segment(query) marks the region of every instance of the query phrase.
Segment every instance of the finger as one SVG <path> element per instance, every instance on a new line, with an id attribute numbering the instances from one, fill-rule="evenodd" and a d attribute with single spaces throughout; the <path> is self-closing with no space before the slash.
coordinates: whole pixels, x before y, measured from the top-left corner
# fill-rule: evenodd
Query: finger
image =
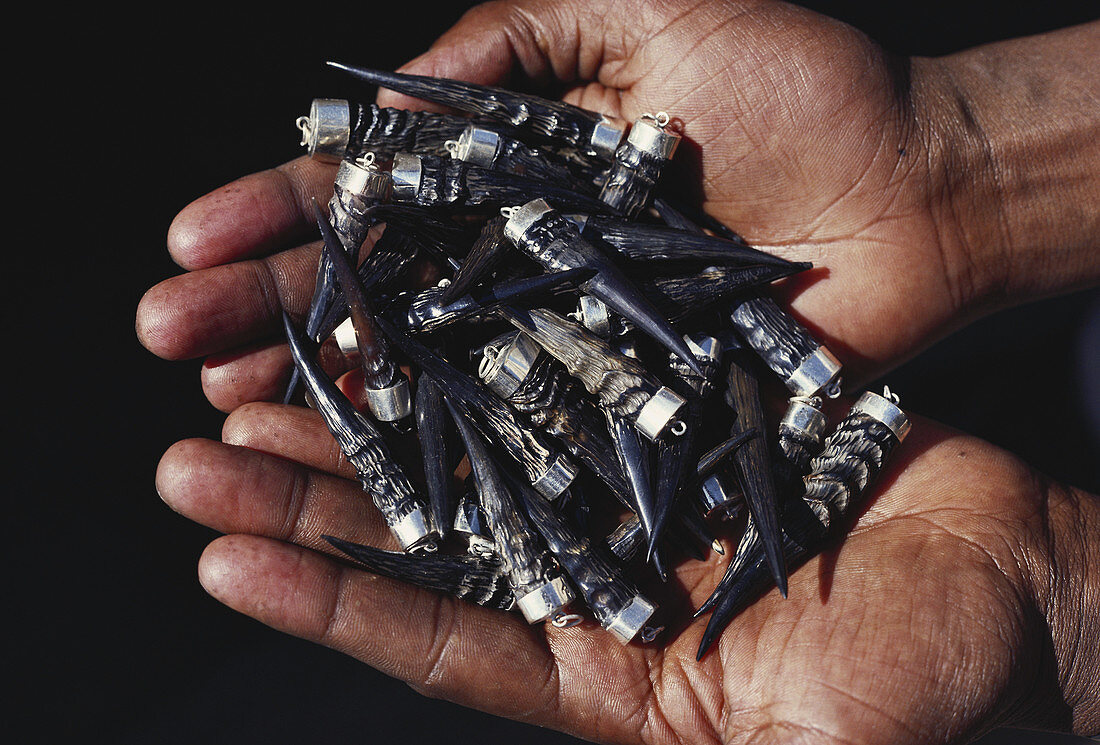
<path id="1" fill-rule="evenodd" d="M 397 617 L 397 627 L 411 630 L 411 639 L 372 646 L 370 640 L 352 638 L 364 630 L 354 627 L 345 640 L 302 631 L 311 622 L 307 611 L 295 621 L 280 621 L 256 614 L 236 604 L 233 599 L 214 594 L 228 604 L 288 632 L 326 643 L 409 681 L 420 690 L 509 716 L 521 714 L 523 719 L 590 730 L 598 725 L 591 711 L 605 711 L 595 704 L 615 700 L 615 706 L 630 708 L 632 695 L 622 691 L 622 680 L 646 664 L 635 647 L 624 647 L 592 622 L 570 629 L 539 628 L 532 628 L 513 615 L 489 611 L 414 589 L 410 586 L 364 575 L 357 580 L 387 586 L 386 597 L 371 602 L 371 607 L 382 606 L 382 628 L 390 627 L 387 614 L 391 606 L 412 608 L 424 603 L 426 612 L 415 612 L 413 625 L 404 614 Z M 204 500 L 207 493 L 234 495 L 242 491 L 235 473 L 253 469 L 240 461 L 255 448 L 270 448 L 279 454 L 286 453 L 306 463 L 293 465 L 346 473 L 350 470 L 313 411 L 271 404 L 251 404 L 235 412 L 226 420 L 225 438 L 248 446 L 214 457 L 235 458 L 215 469 L 209 482 L 196 480 L 191 499 Z M 548 653 L 547 643 L 558 659 L 554 667 L 485 674 L 483 662 L 498 656 L 500 648 L 531 647 L 540 659 Z M 434 654 L 430 639 L 448 648 L 441 660 L 420 669 L 395 670 L 393 656 L 408 652 L 414 660 Z M 330 505 L 324 510 L 307 510 L 348 525 L 355 518 L 336 508 L 345 497 L 337 493 L 325 496 Z M 498 697 L 483 698 L 476 690 L 490 679 L 515 686 Z M 317 528 L 279 532 L 315 546 Z M 180 457 L 196 462 L 212 462 L 208 442 L 198 452 L 182 452 Z M 278 571 L 272 571 L 265 591 L 278 595 L 294 591 L 296 584 L 274 587 Z M 465 638 L 466 617 L 480 618 L 470 639 Z M 162 488 L 170 504 L 181 504 L 186 499 Z M 437 621 L 430 618 L 436 611 L 457 615 Z M 270 472 L 271 464 L 259 459 L 254 468 Z M 278 493 L 279 484 L 257 486 L 264 491 Z M 268 507 L 280 516 L 289 510 L 276 504 Z M 367 619 L 371 632 L 379 626 L 375 615 Z M 272 472 L 270 479 L 283 480 L 296 477 Z M 460 638 L 440 639 L 451 627 Z M 518 709 L 519 696 L 530 701 Z M 254 529 L 256 519 L 241 521 Z M 217 526 L 224 531 L 229 525 L 223 521 Z"/>
<path id="2" fill-rule="evenodd" d="M 539 634 L 514 615 L 493 611 L 351 568 L 307 550 L 255 536 L 233 535 L 214 541 L 203 554 L 199 569 L 200 581 L 210 594 L 225 604 L 279 630 L 337 649 L 406 682 L 421 692 L 509 717 L 531 719 L 546 706 L 555 687 L 554 663 L 545 646 L 537 641 Z"/>
<path id="3" fill-rule="evenodd" d="M 402 72 L 430 76 L 449 77 L 486 85 L 505 85 L 516 68 L 526 78 L 543 87 L 571 84 L 577 81 L 598 82 L 599 86 L 582 87 L 571 96 L 573 103 L 614 116 L 617 112 L 617 97 L 607 95 L 607 89 L 629 87 L 619 77 L 622 65 L 634 56 L 646 35 L 661 27 L 666 19 L 664 12 L 644 14 L 628 25 L 621 22 L 627 12 L 617 3 L 588 3 L 539 1 L 524 3 L 493 2 L 477 6 L 470 10 L 427 51 L 400 68 Z M 381 105 L 423 108 L 424 102 L 383 90 L 377 99 Z"/>
<path id="4" fill-rule="evenodd" d="M 173 259 L 184 269 L 195 270 L 269 254 L 295 245 L 316 232 L 310 209 L 310 199 L 315 198 L 324 205 L 331 198 L 334 170 L 332 166 L 303 157 L 272 169 L 243 177 L 196 200 L 183 209 L 171 224 L 168 235 L 168 249 Z"/>
<path id="5" fill-rule="evenodd" d="M 293 365 L 289 349 L 285 343 L 271 341 L 208 357 L 204 360 L 201 370 L 201 382 L 204 394 L 213 406 L 219 410 L 228 413 L 250 402 L 280 400 L 285 392 Z"/>
<path id="6" fill-rule="evenodd" d="M 141 343 L 155 354 L 166 359 L 186 359 L 218 353 L 262 339 L 282 335 L 279 320 L 283 308 L 293 315 L 302 315 L 308 308 L 316 275 L 320 244 L 314 243 L 267 257 L 201 269 L 164 280 L 146 292 L 138 306 L 136 330 Z"/>
<path id="7" fill-rule="evenodd" d="M 275 340 L 208 357 L 204 360 L 201 373 L 203 391 L 210 403 L 221 411 L 228 413 L 247 403 L 283 400 L 293 367 L 293 362 L 287 343 Z M 352 365 L 334 342 L 326 341 L 319 349 L 318 360 L 326 374 L 334 378 L 345 373 Z"/>
<path id="8" fill-rule="evenodd" d="M 356 472 L 347 460 L 318 412 L 304 407 L 267 403 L 249 403 L 235 410 L 226 418 L 222 430 L 222 439 L 224 443 L 267 453 L 296 462 L 309 469 L 351 480 L 356 478 Z"/>
<path id="9" fill-rule="evenodd" d="M 249 533 L 328 550 L 328 544 L 320 536 L 333 535 L 349 540 L 394 550 L 397 546 L 379 512 L 357 482 L 315 471 L 299 463 L 252 449 L 200 439 L 177 442 L 162 457 L 156 476 L 157 492 L 171 508 L 192 520 L 223 533 Z"/>

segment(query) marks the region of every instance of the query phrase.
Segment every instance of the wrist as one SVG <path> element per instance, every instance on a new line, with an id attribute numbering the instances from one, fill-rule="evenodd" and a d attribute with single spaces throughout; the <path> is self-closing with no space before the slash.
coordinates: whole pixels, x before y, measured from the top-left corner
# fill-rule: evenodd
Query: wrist
<path id="1" fill-rule="evenodd" d="M 946 271 L 961 311 L 974 315 L 1037 298 L 1090 286 L 1100 281 L 1100 259 L 1095 249 L 1100 223 L 1100 84 L 1087 60 L 1100 52 L 1100 23 L 986 46 L 942 58 L 914 60 L 914 107 L 928 147 L 930 171 L 928 206 L 937 224 Z"/>

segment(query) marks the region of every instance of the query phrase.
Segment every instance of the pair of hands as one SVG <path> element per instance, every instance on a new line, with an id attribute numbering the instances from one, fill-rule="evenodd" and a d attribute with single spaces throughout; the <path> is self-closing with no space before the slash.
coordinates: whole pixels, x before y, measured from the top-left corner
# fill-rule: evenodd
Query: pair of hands
<path id="1" fill-rule="evenodd" d="M 206 356 L 202 384 L 211 403 L 228 413 L 221 442 L 186 439 L 166 452 L 156 476 L 159 493 L 175 510 L 222 533 L 200 560 L 200 580 L 215 598 L 276 628 L 340 649 L 430 695 L 592 739 L 617 742 L 957 742 L 1005 722 L 1093 732 L 1100 728 L 1096 634 L 1097 551 L 1084 538 L 1100 521 L 1096 498 L 1046 479 L 1002 450 L 921 419 L 872 490 L 871 502 L 841 547 L 810 562 L 790 578 L 790 600 L 772 593 L 738 616 L 702 662 L 693 659 L 704 623 L 689 624 L 660 647 L 622 646 L 596 626 L 534 628 L 515 618 L 352 569 L 333 559 L 322 533 L 389 547 L 387 531 L 316 412 L 276 404 L 292 364 L 278 325 L 281 306 L 300 318 L 308 306 L 319 250 L 308 200 L 328 201 L 334 168 L 300 159 L 232 183 L 190 204 L 171 225 L 168 250 L 187 272 L 149 289 L 137 312 L 138 338 L 154 353 L 173 360 Z M 893 60 L 857 30 L 803 9 L 776 2 L 564 2 L 496 3 L 476 8 L 404 71 L 500 84 L 514 69 L 535 81 L 568 83 L 567 101 L 626 120 L 661 109 L 684 121 L 685 138 L 671 177 L 696 186 L 702 206 L 758 247 L 822 268 L 782 283 L 782 299 L 844 362 L 849 383 L 881 373 L 984 311 L 1096 282 L 1100 269 L 1087 247 L 1097 233 L 1097 145 L 1074 143 L 1088 117 L 1050 105 L 1071 94 L 1095 104 L 1099 94 L 1083 63 L 1100 45 L 1095 24 L 939 59 Z M 724 559 L 680 566 L 675 578 L 696 608 L 722 575 Z M 1047 102 L 1043 127 L 1026 115 L 1038 85 Z M 1053 211 L 1076 200 L 1086 219 L 1066 226 Z M 383 92 L 378 103 L 413 108 L 424 104 Z M 1016 83 L 1013 65 L 1027 66 L 1028 81 Z"/>

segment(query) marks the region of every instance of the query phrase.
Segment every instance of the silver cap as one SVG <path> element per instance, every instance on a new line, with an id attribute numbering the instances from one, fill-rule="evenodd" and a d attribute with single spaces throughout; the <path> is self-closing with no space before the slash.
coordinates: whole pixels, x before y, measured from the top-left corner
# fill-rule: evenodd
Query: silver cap
<path id="1" fill-rule="evenodd" d="M 827 421 L 825 415 L 819 410 L 820 400 L 812 397 L 796 397 L 790 399 L 786 413 L 779 424 L 797 432 L 801 432 L 811 437 L 819 438 L 825 428 Z"/>
<path id="2" fill-rule="evenodd" d="M 467 553 L 484 557 L 496 556 L 496 544 L 484 531 L 484 519 L 480 514 L 480 507 L 467 499 L 462 499 L 457 506 L 453 526 L 454 532 L 464 537 L 467 543 Z"/>
<path id="3" fill-rule="evenodd" d="M 554 209 L 544 200 L 537 198 L 513 210 L 504 227 L 504 235 L 514 244 L 518 244 L 529 229 L 539 220 Z"/>
<path id="4" fill-rule="evenodd" d="M 350 108 L 347 100 L 339 99 L 314 99 L 311 104 L 309 116 L 298 118 L 297 125 L 302 133 L 301 144 L 306 148 L 309 156 L 324 162 L 336 162 L 343 159 L 350 136 Z"/>
<path id="5" fill-rule="evenodd" d="M 635 420 L 635 425 L 640 432 L 650 440 L 656 440 L 674 419 L 676 414 L 686 402 L 684 398 L 667 387 L 662 386 L 639 411 Z"/>
<path id="6" fill-rule="evenodd" d="M 526 379 L 542 350 L 536 342 L 524 333 L 518 333 L 513 340 L 494 355 L 487 349 L 478 373 L 485 385 L 503 399 L 508 399 L 516 392 Z"/>
<path id="7" fill-rule="evenodd" d="M 572 224 L 577 229 L 578 233 L 583 233 L 590 215 L 578 213 L 571 213 L 563 215 L 564 218 Z"/>
<path id="8" fill-rule="evenodd" d="M 849 415 L 861 413 L 877 420 L 889 428 L 897 438 L 899 442 L 903 441 L 911 428 L 911 422 L 907 415 L 896 405 L 896 396 L 887 397 L 868 391 L 863 394 L 851 408 Z"/>
<path id="9" fill-rule="evenodd" d="M 517 599 L 516 605 L 528 622 L 532 624 L 544 621 L 555 615 L 563 608 L 569 605 L 575 598 L 575 594 L 564 578 L 559 575 L 536 589 Z"/>
<path id="10" fill-rule="evenodd" d="M 625 134 L 624 130 L 605 118 L 595 125 L 589 142 L 595 152 L 608 158 L 613 156 Z"/>
<path id="11" fill-rule="evenodd" d="M 392 180 L 389 174 L 382 172 L 372 165 L 373 157 L 368 160 L 354 161 L 345 159 L 340 162 L 335 179 L 335 184 L 345 191 L 362 198 L 387 199 L 392 188 Z"/>
<path id="12" fill-rule="evenodd" d="M 411 200 L 415 198 L 420 188 L 422 171 L 422 161 L 419 155 L 404 153 L 397 153 L 394 157 L 391 172 L 391 176 L 393 184 L 393 198 L 397 200 Z"/>
<path id="13" fill-rule="evenodd" d="M 700 486 L 700 501 L 707 517 L 718 517 L 727 518 L 735 516 L 738 511 L 738 507 L 743 504 L 743 497 L 741 491 L 727 472 L 719 471 L 706 478 Z"/>
<path id="14" fill-rule="evenodd" d="M 451 152 L 453 158 L 481 167 L 488 167 L 492 165 L 498 151 L 501 137 L 495 132 L 477 127 L 476 125 L 469 124 L 460 136 Z"/>
<path id="15" fill-rule="evenodd" d="M 571 484 L 578 474 L 578 468 L 562 453 L 547 470 L 531 484 L 540 494 L 551 500 L 558 498 Z"/>
<path id="16" fill-rule="evenodd" d="M 607 340 L 611 334 L 611 320 L 608 307 L 602 300 L 590 295 L 581 295 L 578 300 L 576 315 L 577 320 L 595 335 Z"/>
<path id="17" fill-rule="evenodd" d="M 637 343 L 636 339 L 633 334 L 627 334 L 619 337 L 612 341 L 613 348 L 625 357 L 635 359 L 639 358 Z"/>
<path id="18" fill-rule="evenodd" d="M 409 390 L 409 380 L 402 374 L 398 372 L 396 382 L 386 388 L 378 389 L 364 388 L 367 404 L 374 417 L 379 421 L 388 422 L 398 421 L 411 415 L 412 411 L 411 397 Z"/>
<path id="19" fill-rule="evenodd" d="M 811 396 L 816 394 L 831 383 L 837 376 L 841 368 L 841 362 L 824 346 L 819 346 L 815 351 L 802 360 L 798 367 L 786 381 L 786 386 L 797 396 Z"/>
<path id="20" fill-rule="evenodd" d="M 352 319 L 348 317 L 333 330 L 332 337 L 336 342 L 341 352 L 347 357 L 352 359 L 357 358 L 359 354 L 358 343 Z"/>
<path id="21" fill-rule="evenodd" d="M 680 135 L 664 128 L 651 118 L 644 117 L 637 120 L 633 125 L 627 138 L 627 142 L 636 149 L 661 160 L 667 160 L 671 159 L 681 139 Z"/>
<path id="22" fill-rule="evenodd" d="M 418 507 L 389 527 L 405 551 L 412 553 L 428 553 L 435 552 L 438 548 L 439 535 L 432 525 L 431 520 L 424 508 Z"/>
<path id="23" fill-rule="evenodd" d="M 604 623 L 604 627 L 616 637 L 623 644 L 629 643 L 645 626 L 647 622 L 657 609 L 655 605 L 641 595 L 636 595 L 625 608 Z"/>
<path id="24" fill-rule="evenodd" d="M 721 341 L 715 337 L 699 332 L 696 333 L 684 335 L 684 340 L 688 348 L 695 357 L 714 361 L 718 361 L 721 357 L 724 351 L 724 347 Z"/>

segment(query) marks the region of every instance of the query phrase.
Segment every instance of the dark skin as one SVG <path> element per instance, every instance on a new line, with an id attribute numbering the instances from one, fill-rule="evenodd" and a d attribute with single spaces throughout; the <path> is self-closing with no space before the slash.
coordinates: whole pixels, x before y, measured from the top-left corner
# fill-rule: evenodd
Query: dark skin
<path id="1" fill-rule="evenodd" d="M 290 358 L 276 338 L 280 304 L 301 318 L 309 302 L 319 246 L 298 241 L 311 234 L 310 196 L 326 202 L 334 170 L 302 159 L 230 184 L 188 206 L 172 224 L 168 249 L 187 273 L 150 289 L 138 310 L 138 336 L 152 352 L 173 359 L 207 356 L 202 381 L 211 403 L 229 413 L 221 442 L 191 439 L 172 446 L 160 464 L 157 489 L 174 510 L 227 534 L 210 544 L 200 562 L 200 581 L 220 601 L 279 629 L 344 651 L 432 695 L 602 742 L 955 743 L 1005 722 L 1093 734 L 1100 729 L 1100 660 L 1096 649 L 1100 551 L 1085 538 L 1100 528 L 1100 506 L 1094 495 L 1049 480 L 996 447 L 917 417 L 910 437 L 880 477 L 847 540 L 791 575 L 788 601 L 773 591 L 739 616 L 701 663 L 694 658 L 704 624 L 685 625 L 656 646 L 622 646 L 597 626 L 547 628 L 351 569 L 333 559 L 322 533 L 392 548 L 384 527 L 315 412 L 278 405 Z M 1086 62 L 1100 56 L 1096 23 L 937 59 L 893 60 L 857 30 L 800 8 L 772 2 L 613 4 L 493 3 L 473 10 L 405 71 L 497 84 L 511 74 L 567 85 L 565 100 L 630 121 L 645 112 L 672 111 L 688 139 L 672 177 L 701 185 L 700 204 L 757 246 L 822 268 L 778 287 L 782 299 L 843 360 L 850 383 L 882 373 L 978 315 L 1037 297 L 1097 284 L 1100 85 Z M 679 566 L 675 580 L 697 607 L 722 575 L 724 558 Z M 383 105 L 424 105 L 384 93 Z"/>

